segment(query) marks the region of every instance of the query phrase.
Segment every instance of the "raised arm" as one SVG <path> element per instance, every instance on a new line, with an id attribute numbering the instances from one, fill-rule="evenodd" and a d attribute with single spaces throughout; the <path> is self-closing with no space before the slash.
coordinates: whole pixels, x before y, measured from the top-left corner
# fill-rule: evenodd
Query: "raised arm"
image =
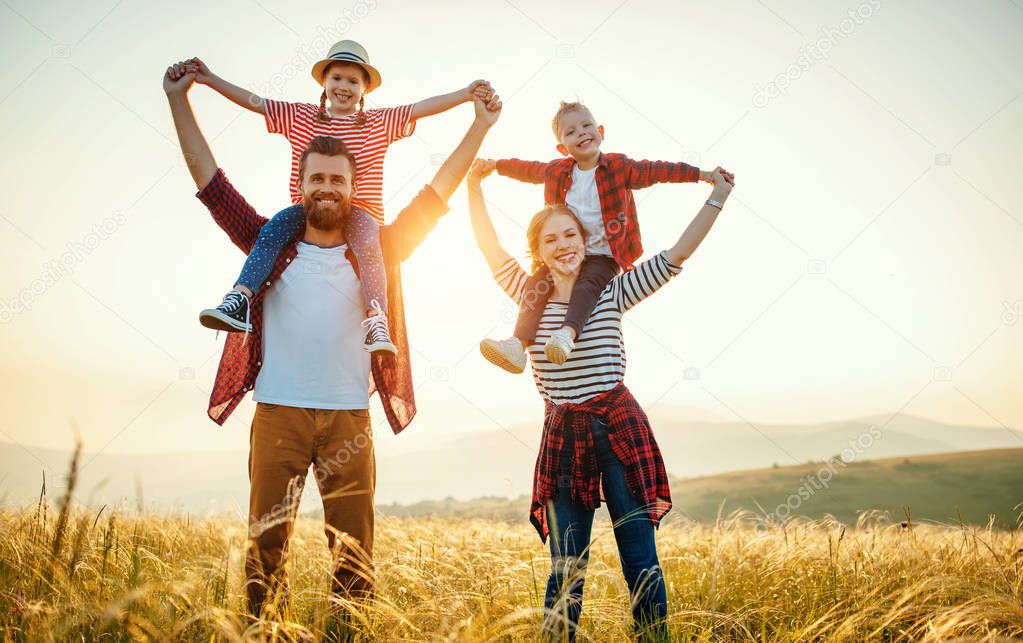
<path id="1" fill-rule="evenodd" d="M 511 257 L 500 244 L 486 205 L 480 181 L 493 171 L 493 163 L 477 160 L 470 171 L 467 179 L 470 219 L 473 231 L 477 244 L 484 256 L 491 271 L 495 273 L 508 262 Z"/>
<path id="2" fill-rule="evenodd" d="M 168 99 L 180 146 L 187 166 L 198 189 L 203 190 L 217 171 L 217 165 L 209 146 L 198 125 L 191 107 L 187 94 L 195 79 L 195 74 L 185 71 L 185 65 L 178 63 L 167 68 L 163 81 L 163 87 Z"/>
<path id="3" fill-rule="evenodd" d="M 670 248 L 666 250 L 666 257 L 671 264 L 679 266 L 694 253 L 708 233 L 715 222 L 721 210 L 719 206 L 711 205 L 709 201 L 715 201 L 722 204 L 727 200 L 734 185 L 734 180 L 719 167 L 710 174 L 714 187 L 708 200 L 688 226 L 675 244 Z"/>
<path id="4" fill-rule="evenodd" d="M 517 159 L 502 159 L 495 162 L 496 167 L 498 174 L 520 181 L 535 184 L 540 184 L 544 183 L 546 169 L 549 163 L 534 161 L 525 161 Z"/>
<path id="5" fill-rule="evenodd" d="M 628 159 L 626 169 L 626 184 L 629 189 L 642 189 L 658 183 L 684 183 L 701 181 L 712 183 L 713 172 L 700 170 L 695 167 L 682 162 L 654 161 Z M 730 180 L 735 178 L 725 170 L 721 169 L 722 175 Z"/>
<path id="6" fill-rule="evenodd" d="M 196 82 L 210 87 L 229 100 L 241 107 L 262 115 L 266 116 L 266 106 L 263 98 L 218 76 L 210 71 L 207 65 L 200 58 L 193 58 L 186 63 L 189 72 L 195 72 Z"/>
<path id="7" fill-rule="evenodd" d="M 474 81 L 467 86 L 453 92 L 424 99 L 414 104 L 411 114 L 411 120 L 415 120 L 444 112 L 460 104 L 473 101 L 476 97 L 488 102 L 492 97 L 493 91 L 488 81 L 480 79 Z"/>
<path id="8" fill-rule="evenodd" d="M 188 90 L 194 81 L 194 75 L 185 71 L 185 63 L 180 63 L 167 68 L 163 84 L 170 106 L 182 153 L 199 193 L 198 197 L 210 211 L 215 222 L 244 253 L 249 253 L 267 219 L 259 215 L 251 205 L 233 187 L 218 167 L 206 140 L 197 123 L 187 96 Z"/>
<path id="9" fill-rule="evenodd" d="M 443 163 L 430 184 L 443 201 L 447 201 L 467 173 L 480 148 L 483 140 L 489 130 L 498 120 L 502 107 L 500 97 L 494 94 L 487 103 L 478 98 L 474 99 L 475 119 L 467 132 L 455 150 Z"/>
<path id="10" fill-rule="evenodd" d="M 468 171 L 469 167 L 489 129 L 497 122 L 503 105 L 496 94 L 487 103 L 475 98 L 476 117 L 460 143 L 439 169 L 428 187 L 421 191 L 411 204 L 400 212 L 393 222 L 381 229 L 381 245 L 384 252 L 391 260 L 404 261 L 424 239 L 447 209 L 447 202 Z"/>

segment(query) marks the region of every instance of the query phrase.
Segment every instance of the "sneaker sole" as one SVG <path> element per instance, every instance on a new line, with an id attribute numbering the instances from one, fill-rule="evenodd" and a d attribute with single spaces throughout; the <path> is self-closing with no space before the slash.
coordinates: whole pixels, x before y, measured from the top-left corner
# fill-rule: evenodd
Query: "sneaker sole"
<path id="1" fill-rule="evenodd" d="M 519 374 L 525 371 L 525 364 L 520 365 L 510 361 L 495 347 L 485 342 L 480 342 L 480 348 L 481 354 L 491 363 L 513 374 Z"/>
<path id="2" fill-rule="evenodd" d="M 397 349 L 392 343 L 378 342 L 376 343 L 364 345 L 367 351 L 372 354 L 379 354 L 384 353 L 393 355 L 397 355 Z"/>
<path id="3" fill-rule="evenodd" d="M 251 324 L 247 326 L 233 319 L 216 309 L 208 309 L 202 311 L 199 316 L 200 325 L 215 330 L 229 332 L 251 332 Z"/>

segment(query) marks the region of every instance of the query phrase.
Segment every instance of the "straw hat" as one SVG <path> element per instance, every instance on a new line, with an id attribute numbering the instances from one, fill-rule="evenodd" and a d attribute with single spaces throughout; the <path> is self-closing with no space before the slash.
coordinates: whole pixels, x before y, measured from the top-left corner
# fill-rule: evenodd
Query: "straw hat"
<path id="1" fill-rule="evenodd" d="M 368 54 L 363 46 L 352 40 L 343 40 L 334 44 L 328 52 L 327 57 L 315 63 L 311 70 L 311 74 L 318 84 L 323 85 L 324 70 L 333 62 L 346 62 L 359 65 L 365 70 L 369 78 L 369 82 L 365 91 L 368 93 L 380 86 L 382 82 L 380 72 L 370 64 Z"/>

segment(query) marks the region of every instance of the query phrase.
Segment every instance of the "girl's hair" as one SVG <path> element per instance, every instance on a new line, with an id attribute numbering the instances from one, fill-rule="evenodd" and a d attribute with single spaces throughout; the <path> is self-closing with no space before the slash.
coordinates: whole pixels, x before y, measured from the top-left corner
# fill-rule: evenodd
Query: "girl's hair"
<path id="1" fill-rule="evenodd" d="M 555 214 L 563 214 L 571 217 L 578 228 L 583 238 L 584 245 L 586 244 L 588 235 L 586 230 L 575 213 L 568 205 L 547 205 L 533 216 L 527 228 L 526 234 L 528 247 L 528 254 L 532 262 L 530 272 L 535 274 L 543 264 L 539 251 L 541 232 L 548 219 Z"/>
<path id="2" fill-rule="evenodd" d="M 326 109 L 327 94 L 324 88 L 320 98 L 319 110 L 316 115 L 317 119 L 322 122 L 328 122 L 332 119 Z M 365 124 L 366 118 L 364 108 L 365 102 L 364 93 L 360 98 L 358 111 L 356 114 L 356 123 L 361 126 Z M 369 82 L 369 77 L 365 69 L 359 66 L 364 80 L 364 85 L 368 86 Z M 329 72 L 330 68 L 336 64 L 344 64 L 342 63 L 332 63 L 324 68 L 323 75 L 324 80 Z"/>

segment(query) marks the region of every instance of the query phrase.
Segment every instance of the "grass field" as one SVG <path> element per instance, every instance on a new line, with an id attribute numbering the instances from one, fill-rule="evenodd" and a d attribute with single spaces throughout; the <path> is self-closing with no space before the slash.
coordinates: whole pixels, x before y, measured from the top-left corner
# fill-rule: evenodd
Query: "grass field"
<path id="1" fill-rule="evenodd" d="M 744 511 L 709 523 L 674 520 L 658 532 L 658 545 L 667 583 L 672 640 L 685 641 L 874 641 L 1005 640 L 1023 636 L 1023 530 L 891 522 L 879 514 L 865 513 L 856 524 L 790 518 L 778 525 Z M 54 504 L 0 512 L 0 631 L 4 640 L 320 640 L 326 623 L 330 561 L 320 521 L 307 517 L 298 519 L 288 570 L 294 598 L 281 618 L 253 624 L 245 622 L 242 584 L 245 531 L 242 518 L 148 515 L 124 509 L 95 511 L 75 508 L 66 497 Z M 377 598 L 357 614 L 365 640 L 463 641 L 536 640 L 549 557 L 532 529 L 525 521 L 381 517 L 376 538 Z M 608 523 L 597 524 L 582 618 L 583 640 L 617 641 L 629 639 L 628 600 Z"/>

